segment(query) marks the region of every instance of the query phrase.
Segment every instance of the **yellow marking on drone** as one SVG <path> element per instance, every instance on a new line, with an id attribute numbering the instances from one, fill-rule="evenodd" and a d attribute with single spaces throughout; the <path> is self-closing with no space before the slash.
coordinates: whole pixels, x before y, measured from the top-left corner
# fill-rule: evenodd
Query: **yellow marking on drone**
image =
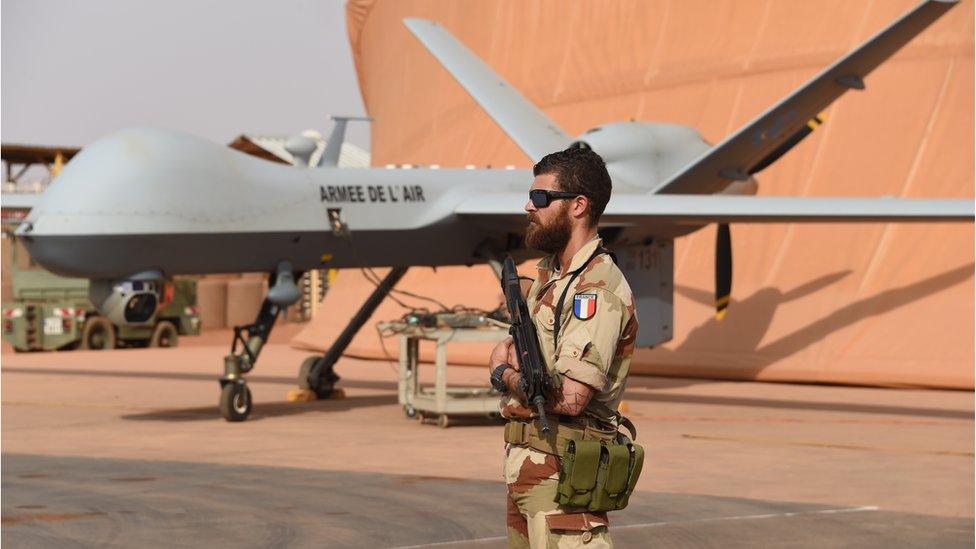
<path id="1" fill-rule="evenodd" d="M 815 130 L 820 125 L 826 121 L 826 115 L 822 113 L 807 121 L 807 125 L 811 130 Z"/>
<path id="2" fill-rule="evenodd" d="M 730 295 L 726 295 L 716 299 L 716 311 L 715 316 L 717 320 L 721 320 L 725 317 L 730 300 Z"/>
<path id="3" fill-rule="evenodd" d="M 329 253 L 325 253 L 320 257 L 320 261 L 323 263 L 327 262 L 332 260 L 333 256 L 333 254 Z"/>
<path id="4" fill-rule="evenodd" d="M 329 288 L 333 285 L 338 273 L 338 269 L 334 268 L 329 268 L 326 275 Z"/>

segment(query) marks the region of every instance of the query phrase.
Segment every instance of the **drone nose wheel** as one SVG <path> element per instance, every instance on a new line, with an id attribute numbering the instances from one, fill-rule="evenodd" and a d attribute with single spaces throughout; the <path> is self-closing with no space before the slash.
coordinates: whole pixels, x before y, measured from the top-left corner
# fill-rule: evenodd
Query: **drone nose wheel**
<path id="1" fill-rule="evenodd" d="M 245 383 L 241 382 L 231 382 L 225 384 L 221 391 L 220 402 L 220 411 L 225 420 L 233 422 L 237 422 L 244 421 L 250 414 L 252 407 L 252 401 L 251 392 Z"/>
<path id="2" fill-rule="evenodd" d="M 219 380 L 221 391 L 219 408 L 224 419 L 233 422 L 245 421 L 250 414 L 253 402 L 250 391 L 243 376 L 254 368 L 262 349 L 265 345 L 281 309 L 280 305 L 272 301 L 272 291 L 269 289 L 269 295 L 265 297 L 254 323 L 243 326 L 235 326 L 230 353 L 224 357 L 224 376 Z M 286 282 L 292 280 L 291 272 L 282 272 L 282 268 L 290 270 L 290 264 L 282 261 L 282 265 L 271 277 L 273 290 L 284 288 L 285 296 L 278 295 L 276 299 L 288 298 Z M 281 284 L 275 282 L 279 277 L 286 281 Z"/>

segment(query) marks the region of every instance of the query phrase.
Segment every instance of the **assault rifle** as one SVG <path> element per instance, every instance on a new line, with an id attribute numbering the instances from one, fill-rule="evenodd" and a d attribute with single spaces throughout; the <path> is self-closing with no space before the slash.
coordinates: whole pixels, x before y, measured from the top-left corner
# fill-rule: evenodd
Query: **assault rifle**
<path id="1" fill-rule="evenodd" d="M 519 275 L 513 259 L 508 255 L 504 261 L 501 280 L 511 322 L 510 333 L 513 337 L 521 377 L 519 387 L 526 397 L 528 405 L 535 407 L 538 412 L 541 432 L 548 433 L 550 429 L 544 410 L 545 404 L 552 392 L 553 384 L 543 359 L 535 326 L 529 315 L 527 304 L 522 294 Z"/>

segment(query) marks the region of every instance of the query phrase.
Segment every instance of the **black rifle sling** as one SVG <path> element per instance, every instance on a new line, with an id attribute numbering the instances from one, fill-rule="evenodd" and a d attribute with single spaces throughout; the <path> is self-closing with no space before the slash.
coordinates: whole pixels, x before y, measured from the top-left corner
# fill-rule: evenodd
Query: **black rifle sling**
<path id="1" fill-rule="evenodd" d="M 608 254 L 616 264 L 616 255 L 602 246 L 597 248 L 591 256 L 585 261 L 581 267 L 573 271 L 558 301 L 555 311 L 555 316 L 553 332 L 553 348 L 558 350 L 558 341 L 561 324 L 561 316 L 565 298 L 576 277 L 580 274 L 593 259 L 602 254 Z"/>

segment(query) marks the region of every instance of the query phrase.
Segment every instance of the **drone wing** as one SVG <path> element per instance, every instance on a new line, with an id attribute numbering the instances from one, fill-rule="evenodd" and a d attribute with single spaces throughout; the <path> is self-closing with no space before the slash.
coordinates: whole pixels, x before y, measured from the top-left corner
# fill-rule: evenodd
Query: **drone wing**
<path id="1" fill-rule="evenodd" d="M 404 23 L 441 64 L 466 90 L 513 141 L 535 162 L 547 154 L 567 148 L 573 141 L 564 131 L 439 24 L 433 21 L 409 17 Z"/>
<path id="2" fill-rule="evenodd" d="M 822 122 L 818 114 L 849 89 L 864 89 L 864 77 L 956 4 L 955 0 L 926 0 L 855 49 L 825 69 L 805 84 L 689 164 L 653 191 L 660 194 L 708 194 L 719 191 L 731 180 L 743 180 L 765 168 L 797 144 Z"/>
<path id="3" fill-rule="evenodd" d="M 630 194 L 613 197 L 601 218 L 601 225 L 611 226 L 672 225 L 698 225 L 710 223 L 846 222 L 972 222 L 974 218 L 974 200 L 968 199 L 846 198 L 703 195 L 637 195 Z M 526 199 L 522 193 L 493 193 L 460 203 L 454 213 L 462 218 L 492 220 L 503 225 L 525 224 L 525 212 L 521 209 Z"/>

